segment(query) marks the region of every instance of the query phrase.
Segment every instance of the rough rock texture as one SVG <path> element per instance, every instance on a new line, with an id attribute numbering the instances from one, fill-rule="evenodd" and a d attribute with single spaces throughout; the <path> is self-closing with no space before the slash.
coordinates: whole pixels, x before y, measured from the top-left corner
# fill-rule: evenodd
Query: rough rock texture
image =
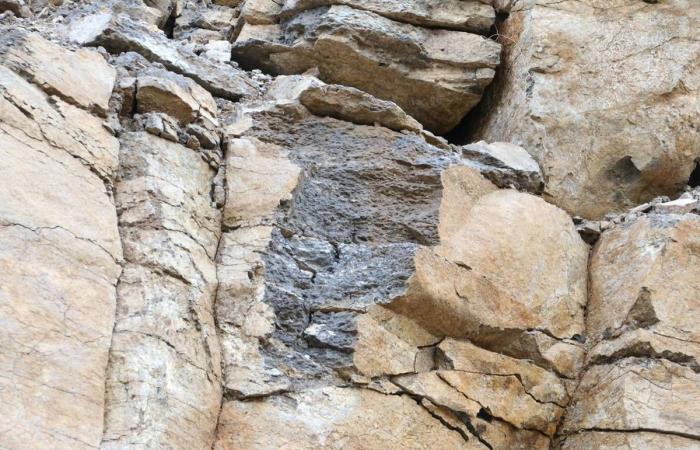
<path id="1" fill-rule="evenodd" d="M 700 315 L 700 166 L 697 162 L 697 6 L 690 1 L 506 0 L 102 0 L 0 0 L 0 447 L 4 449 L 422 449 L 700 449 Z M 480 129 L 489 141 L 454 142 Z M 499 73 L 484 102 L 473 110 L 497 69 Z M 502 44 L 505 64 L 497 68 Z"/>
<path id="2" fill-rule="evenodd" d="M 432 131 L 439 133 L 450 131 L 480 99 L 483 90 L 492 80 L 499 57 L 500 45 L 481 36 L 464 32 L 416 27 L 391 20 L 371 12 L 340 5 L 305 10 L 278 24 L 266 25 L 244 24 L 234 44 L 233 57 L 245 68 L 261 68 L 275 74 L 300 73 L 317 66 L 321 77 L 325 82 L 349 85 L 386 100 L 393 101 Z"/>
<path id="3" fill-rule="evenodd" d="M 471 449 L 486 448 L 477 443 L 465 442 L 459 433 L 440 425 L 437 419 L 407 396 L 389 396 L 363 389 L 324 388 L 312 390 L 299 394 L 243 403 L 233 402 L 227 403 L 222 411 L 220 431 L 225 438 L 219 440 L 214 446 L 215 450 L 289 448 L 320 449 L 378 449 L 394 446 L 409 449 Z"/>
<path id="4" fill-rule="evenodd" d="M 106 185 L 116 168 L 117 140 L 102 129 L 100 119 L 55 97 L 49 97 L 44 90 L 87 108 L 110 97 L 114 75 L 99 54 L 89 49 L 74 53 L 56 47 L 50 63 L 42 62 L 32 50 L 53 48 L 52 44 L 37 35 L 26 35 L 21 39 L 11 33 L 0 39 L 8 53 L 0 62 L 0 299 L 0 447 L 16 449 L 88 449 L 97 447 L 102 439 L 105 372 L 114 319 L 116 288 L 122 251 L 115 210 Z M 94 92 L 94 97 L 85 97 L 73 86 L 66 87 L 67 79 L 55 78 L 50 74 L 71 73 L 78 61 L 94 61 L 95 71 L 82 74 L 87 92 Z"/>
<path id="5" fill-rule="evenodd" d="M 590 218 L 598 218 L 611 211 L 620 211 L 662 194 L 678 193 L 686 183 L 700 153 L 700 135 L 696 127 L 700 119 L 700 68 L 697 56 L 700 52 L 700 3 L 693 0 L 643 1 L 637 0 L 616 0 L 609 2 L 594 0 L 522 0 L 516 2 L 508 18 L 498 29 L 506 50 L 497 88 L 489 100 L 490 108 L 476 134 L 487 141 L 506 140 L 521 145 L 539 161 L 546 178 L 545 197 L 570 212 Z"/>
<path id="6" fill-rule="evenodd" d="M 199 449 L 211 447 L 221 397 L 220 378 L 220 353 L 213 315 L 213 305 L 217 282 L 214 259 L 219 237 L 219 211 L 212 205 L 209 195 L 215 171 L 204 162 L 198 154 L 183 146 L 141 132 L 122 134 L 120 165 L 115 194 L 126 264 L 118 286 L 117 312 L 108 370 L 105 429 L 102 448 L 121 448 L 136 445 Z"/>

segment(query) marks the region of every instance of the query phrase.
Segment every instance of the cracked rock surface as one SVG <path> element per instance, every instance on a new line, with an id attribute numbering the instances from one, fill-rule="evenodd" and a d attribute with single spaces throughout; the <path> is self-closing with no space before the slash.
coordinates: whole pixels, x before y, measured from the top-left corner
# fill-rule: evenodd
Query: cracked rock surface
<path id="1" fill-rule="evenodd" d="M 700 141 L 698 137 L 698 6 L 691 0 L 199 0 L 0 0 L 0 449 L 60 450 L 477 449 L 485 450 L 700 449 Z"/>

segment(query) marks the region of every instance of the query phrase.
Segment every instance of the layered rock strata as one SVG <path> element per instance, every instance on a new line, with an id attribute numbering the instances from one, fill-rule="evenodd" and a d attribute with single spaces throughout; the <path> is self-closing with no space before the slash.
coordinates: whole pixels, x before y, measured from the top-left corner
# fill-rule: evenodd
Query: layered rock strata
<path id="1" fill-rule="evenodd" d="M 493 1 L 219 0 L 213 1 L 143 0 L 93 2 L 0 0 L 0 288 L 0 447 L 11 449 L 243 449 L 300 448 L 524 449 L 700 448 L 696 401 L 699 391 L 698 270 L 700 190 L 688 188 L 679 198 L 659 197 L 621 214 L 612 214 L 661 193 L 680 194 L 684 184 L 698 185 L 696 7 L 689 1 Z M 496 73 L 502 44 L 505 58 L 486 99 L 449 138 L 471 131 L 487 140 L 456 146 L 438 135 L 456 126 L 478 101 Z"/>

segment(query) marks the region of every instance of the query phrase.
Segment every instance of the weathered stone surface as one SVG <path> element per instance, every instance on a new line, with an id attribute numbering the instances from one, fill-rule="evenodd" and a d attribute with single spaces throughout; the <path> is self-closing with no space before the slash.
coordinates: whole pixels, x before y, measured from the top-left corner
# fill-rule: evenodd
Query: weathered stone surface
<path id="1" fill-rule="evenodd" d="M 302 11 L 326 5 L 346 5 L 356 9 L 370 11 L 393 20 L 431 28 L 442 28 L 466 31 L 483 34 L 488 33 L 495 20 L 495 13 L 492 7 L 484 2 L 476 0 L 442 0 L 438 2 L 427 0 L 290 0 L 285 2 L 280 14 L 283 17 L 288 17 Z"/>
<path id="2" fill-rule="evenodd" d="M 506 140 L 524 147 L 538 160 L 547 180 L 545 194 L 551 201 L 572 213 L 590 218 L 598 218 L 611 211 L 626 209 L 661 194 L 672 194 L 682 190 L 700 154 L 700 135 L 697 131 L 700 78 L 697 55 L 700 51 L 700 32 L 695 24 L 700 20 L 700 3 L 692 0 L 647 1 L 617 0 L 603 4 L 596 0 L 527 0 L 515 3 L 508 19 L 499 30 L 506 48 L 503 74 L 489 112 L 476 135 L 485 140 Z"/>
<path id="3" fill-rule="evenodd" d="M 522 147 L 503 142 L 495 142 L 490 144 L 481 141 L 476 143 L 463 146 L 462 149 L 466 164 L 477 169 L 493 183 L 502 188 L 514 187 L 518 189 L 536 193 L 541 192 L 544 186 L 542 175 L 538 164 Z"/>
<path id="4" fill-rule="evenodd" d="M 230 66 L 221 67 L 208 60 L 172 43 L 165 35 L 149 28 L 142 23 L 133 20 L 125 15 L 114 15 L 108 12 L 103 12 L 76 19 L 71 25 L 71 38 L 80 44 L 94 46 L 102 46 L 112 53 L 134 51 L 142 55 L 150 61 L 161 63 L 169 70 L 193 79 L 213 95 L 234 100 L 255 93 L 255 87 L 241 71 Z"/>
<path id="5" fill-rule="evenodd" d="M 210 93 L 190 79 L 164 70 L 152 70 L 136 78 L 136 106 L 138 112 L 143 113 L 156 111 L 165 113 L 179 120 L 181 124 L 187 125 L 202 116 L 212 123 L 216 123 L 217 106 Z"/>
<path id="6" fill-rule="evenodd" d="M 315 115 L 333 117 L 355 123 L 371 125 L 375 123 L 394 130 L 404 130 L 418 131 L 423 128 L 416 120 L 406 114 L 402 109 L 392 102 L 380 100 L 359 90 L 339 85 L 324 85 L 310 87 L 301 93 L 299 98 L 301 103 Z"/>
<path id="7" fill-rule="evenodd" d="M 567 215 L 562 211 L 536 197 L 510 190 L 487 193 L 478 199 L 470 198 L 468 193 L 483 194 L 484 189 L 474 189 L 470 182 L 460 183 L 458 178 L 452 182 L 464 187 L 465 196 L 445 197 L 455 201 L 454 205 L 443 205 L 440 210 L 468 211 L 460 225 L 447 228 L 436 251 L 424 250 L 417 255 L 415 275 L 411 279 L 408 294 L 391 304 L 392 309 L 415 319 L 430 331 L 453 336 L 465 336 L 488 342 L 514 332 L 538 329 L 561 339 L 584 333 L 583 309 L 586 303 L 587 246 L 581 240 Z M 467 179 L 475 177 L 465 168 L 460 170 Z M 460 210 L 460 201 L 466 206 Z M 533 258 L 539 262 L 533 265 Z"/>
<path id="8" fill-rule="evenodd" d="M 106 112 L 116 77 L 115 70 L 107 64 L 103 57 L 93 50 L 85 49 L 72 52 L 46 40 L 36 33 L 28 33 L 21 30 L 17 30 L 3 36 L 0 40 L 0 63 L 13 70 L 51 95 L 56 95 L 68 103 L 103 114 Z"/>
<path id="9" fill-rule="evenodd" d="M 466 449 L 479 448 L 471 440 L 467 441 L 458 433 L 445 427 L 427 411 L 406 396 L 389 396 L 363 389 L 339 388 L 323 388 L 247 402 L 232 401 L 224 403 L 220 420 L 219 437 L 214 447 L 217 450 L 282 448 L 327 449 L 382 449 L 387 447 L 397 447 L 409 449 Z"/>
<path id="10" fill-rule="evenodd" d="M 563 450 L 587 450 L 591 449 L 604 450 L 652 450 L 663 449 L 686 450 L 696 450 L 700 448 L 700 441 L 679 436 L 656 433 L 652 432 L 638 431 L 633 433 L 619 432 L 595 432 L 585 432 L 569 436 L 555 448 Z"/>
<path id="11" fill-rule="evenodd" d="M 583 376 L 574 398 L 573 404 L 569 406 L 562 430 L 565 435 L 582 430 L 632 431 L 647 430 L 686 436 L 697 439 L 700 437 L 699 414 L 697 400 L 700 388 L 700 375 L 689 368 L 664 360 L 627 358 L 610 365 L 593 366 Z"/>
<path id="12" fill-rule="evenodd" d="M 697 353 L 697 342 L 700 342 L 699 292 L 700 288 L 700 216 L 694 214 L 680 215 L 650 214 L 604 232 L 593 252 L 591 260 L 591 296 L 588 308 L 587 324 L 589 333 L 595 343 L 606 338 L 615 337 L 630 329 L 645 328 L 660 336 L 677 340 L 676 351 L 683 352 L 685 347 L 692 349 L 690 353 Z"/>
<path id="13" fill-rule="evenodd" d="M 124 134 L 121 138 L 122 147 L 116 197 L 126 265 L 118 286 L 117 312 L 108 371 L 105 428 L 102 448 L 106 449 L 137 445 L 200 449 L 211 448 L 221 399 L 220 351 L 214 322 L 213 305 L 217 282 L 214 258 L 218 244 L 220 216 L 208 197 L 215 173 L 199 154 L 182 146 L 142 132 Z"/>
<path id="14" fill-rule="evenodd" d="M 188 2 L 185 7 L 183 13 L 176 18 L 173 33 L 175 39 L 205 44 L 210 40 L 217 40 L 226 39 L 230 36 L 235 20 L 236 10 L 229 7 L 212 5 L 207 6 Z M 230 52 L 229 54 L 225 61 L 230 61 Z"/>
<path id="15" fill-rule="evenodd" d="M 0 13 L 8 11 L 19 17 L 27 17 L 31 16 L 31 10 L 27 5 L 24 0 L 0 0 Z"/>
<path id="16" fill-rule="evenodd" d="M 438 345 L 440 369 L 463 371 L 473 373 L 481 373 L 487 376 L 513 376 L 518 379 L 527 393 L 536 400 L 543 403 L 554 403 L 564 407 L 568 401 L 568 395 L 564 386 L 555 375 L 529 362 L 509 357 L 482 349 L 470 343 L 447 338 Z"/>
<path id="17" fill-rule="evenodd" d="M 36 86 L 26 81 L 17 74 L 0 65 L 0 121 L 7 126 L 22 130 L 29 140 L 45 141 L 51 148 L 66 152 L 82 162 L 106 181 L 110 181 L 117 167 L 118 159 L 119 143 L 103 125 L 103 120 L 81 109 L 66 103 L 54 96 L 47 96 Z"/>
<path id="18" fill-rule="evenodd" d="M 42 91 L 0 65 L 0 428 L 0 446 L 9 449 L 93 449 L 99 445 L 102 435 L 105 371 L 113 324 L 117 281 L 122 253 L 114 208 L 103 182 L 86 164 L 102 165 L 105 177 L 117 155 L 114 142 L 94 128 L 91 121 L 101 121 L 57 99 L 54 110 Z M 46 71 L 70 71 L 65 62 L 55 61 L 55 67 L 28 64 L 26 76 L 41 84 Z M 1 61 L 11 65 L 21 60 L 36 61 L 19 45 L 11 49 L 12 56 Z M 88 123 L 64 122 L 63 112 L 69 121 L 76 117 Z M 88 73 L 85 85 L 94 86 Z"/>
<path id="19" fill-rule="evenodd" d="M 318 67 L 321 79 L 329 83 L 345 84 L 362 90 L 379 98 L 392 101 L 432 131 L 439 133 L 451 130 L 478 101 L 485 87 L 490 83 L 499 60 L 500 45 L 480 36 L 456 31 L 424 29 L 396 22 L 372 13 L 341 5 L 304 11 L 281 24 L 265 25 L 244 25 L 234 45 L 233 56 L 244 68 L 256 67 L 278 74 L 301 73 L 313 67 Z"/>

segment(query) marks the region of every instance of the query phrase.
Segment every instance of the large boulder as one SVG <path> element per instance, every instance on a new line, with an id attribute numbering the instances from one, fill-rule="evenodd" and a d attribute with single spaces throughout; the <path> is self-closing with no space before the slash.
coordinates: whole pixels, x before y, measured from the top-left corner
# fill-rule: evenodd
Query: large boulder
<path id="1" fill-rule="evenodd" d="M 523 146 L 538 160 L 547 180 L 545 194 L 549 200 L 572 213 L 590 218 L 598 218 L 611 211 L 623 210 L 659 195 L 677 193 L 686 183 L 700 153 L 700 136 L 698 132 L 700 72 L 697 56 L 700 51 L 700 32 L 696 25 L 700 19 L 700 3 L 693 0 L 643 1 L 635 0 L 615 0 L 602 6 L 598 0 L 526 0 L 515 3 L 507 20 L 498 28 L 505 48 L 503 66 L 498 85 L 487 103 L 491 108 L 475 134 L 486 140 L 505 140 Z"/>

